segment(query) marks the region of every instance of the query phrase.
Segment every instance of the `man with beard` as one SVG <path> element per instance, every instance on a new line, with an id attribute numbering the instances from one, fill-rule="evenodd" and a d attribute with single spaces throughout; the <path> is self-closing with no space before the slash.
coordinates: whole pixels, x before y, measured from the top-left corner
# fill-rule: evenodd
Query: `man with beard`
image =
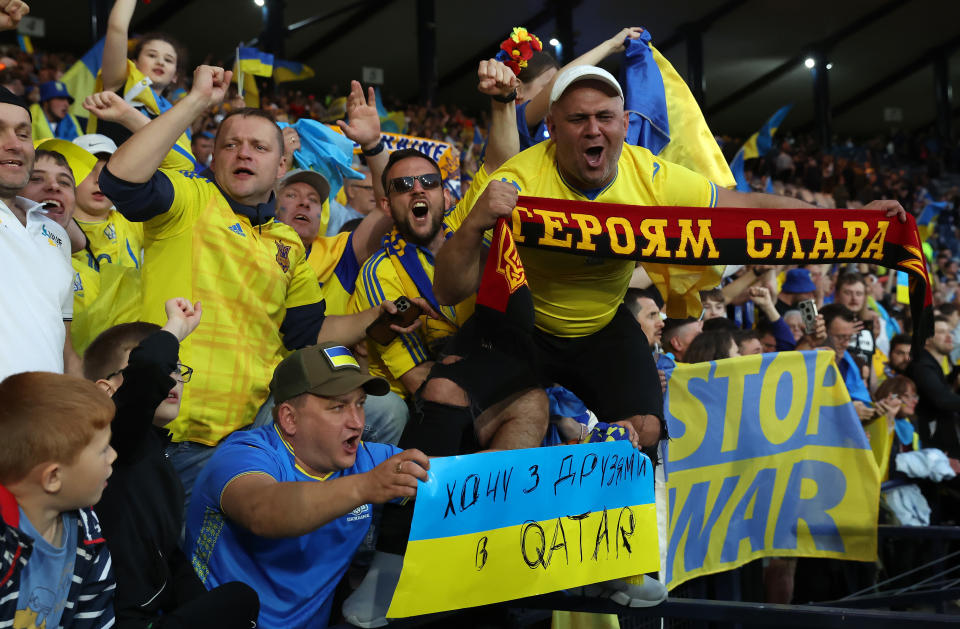
<path id="1" fill-rule="evenodd" d="M 65 364 L 75 358 L 70 341 L 69 329 L 73 311 L 72 278 L 70 242 L 65 230 L 45 213 L 41 204 L 18 196 L 30 179 L 35 157 L 31 131 L 31 118 L 25 102 L 5 88 L 0 88 L 0 266 L 3 270 L 0 290 L 8 297 L 0 302 L 0 379 L 12 374 L 27 371 L 64 372 Z"/>
<path id="2" fill-rule="evenodd" d="M 393 391 L 407 398 L 418 390 L 437 359 L 440 349 L 473 312 L 474 300 L 470 298 L 454 306 L 439 307 L 433 293 L 434 256 L 460 222 L 452 217 L 459 213 L 455 210 L 445 212 L 441 172 L 437 162 L 415 148 L 392 152 L 384 167 L 378 159 L 368 159 L 375 180 L 378 176 L 383 187 L 379 202 L 381 210 L 394 218 L 394 228 L 384 239 L 384 247 L 373 254 L 361 269 L 351 303 L 353 311 L 360 311 L 379 304 L 384 299 L 423 297 L 440 315 L 440 319 L 430 321 L 415 333 L 401 335 L 385 346 L 369 340 L 368 348 L 371 373 L 388 379 Z M 513 102 L 493 99 L 491 132 L 484 165 L 480 168 L 470 190 L 478 192 L 484 188 L 489 174 L 519 150 Z M 349 127 L 341 125 L 345 133 L 361 145 L 365 153 L 376 154 L 379 137 L 379 118 L 371 116 L 361 119 L 353 101 L 364 98 L 356 83 L 348 105 L 351 111 Z M 492 60 L 481 62 L 478 72 L 480 92 L 495 97 L 510 94 L 518 84 L 511 71 L 501 63 Z M 458 205 L 463 214 L 475 202 L 477 195 L 469 192 Z M 366 133 L 363 124 L 371 129 Z"/>

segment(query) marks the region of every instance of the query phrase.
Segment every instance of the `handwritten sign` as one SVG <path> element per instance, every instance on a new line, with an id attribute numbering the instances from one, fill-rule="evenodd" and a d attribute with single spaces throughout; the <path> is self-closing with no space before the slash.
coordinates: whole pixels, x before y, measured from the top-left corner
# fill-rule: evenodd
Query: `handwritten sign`
<path id="1" fill-rule="evenodd" d="M 668 500 L 667 585 L 670 589 L 696 576 L 732 569 L 759 557 L 825 557 L 865 561 L 875 560 L 879 476 L 873 455 L 830 351 L 813 351 L 756 355 L 675 367 L 669 375 L 665 412 L 671 439 L 665 450 L 664 463 Z"/>
<path id="2" fill-rule="evenodd" d="M 400 580 L 387 617 L 402 617 L 494 603 L 660 569 L 651 462 L 626 442 L 602 443 L 519 450 L 432 459 L 428 482 L 419 484 L 411 531 Z"/>

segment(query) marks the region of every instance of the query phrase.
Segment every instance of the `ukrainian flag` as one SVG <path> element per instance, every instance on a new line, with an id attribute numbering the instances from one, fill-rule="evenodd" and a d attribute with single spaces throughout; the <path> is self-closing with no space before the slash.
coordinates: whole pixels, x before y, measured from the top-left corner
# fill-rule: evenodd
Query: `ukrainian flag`
<path id="1" fill-rule="evenodd" d="M 916 222 L 921 239 L 925 241 L 929 238 L 935 227 L 940 213 L 949 207 L 949 202 L 944 201 L 936 202 L 930 201 L 924 208 L 920 215 L 917 217 Z"/>
<path id="2" fill-rule="evenodd" d="M 336 347 L 326 348 L 322 350 L 330 363 L 333 369 L 340 369 L 346 367 L 355 367 L 359 370 L 359 364 L 349 350 L 343 346 L 334 346 Z"/>
<path id="3" fill-rule="evenodd" d="M 29 54 L 34 54 L 34 48 L 32 42 L 31 37 L 27 35 L 18 35 L 18 43 L 21 50 Z"/>
<path id="4" fill-rule="evenodd" d="M 639 39 L 626 39 L 621 81 L 630 122 L 626 141 L 646 148 L 663 159 L 686 167 L 702 175 L 719 186 L 732 188 L 736 181 L 687 84 L 670 63 L 650 42 L 650 34 L 645 30 Z M 673 317 L 699 316 L 701 309 L 698 293 L 700 289 L 712 288 L 720 283 L 723 266 L 686 266 L 645 263 L 644 268 L 667 303 L 667 315 Z"/>
<path id="5" fill-rule="evenodd" d="M 250 74 L 256 76 L 269 77 L 273 76 L 274 56 L 251 47 L 239 47 L 237 54 L 237 70 L 246 74 Z"/>
<path id="6" fill-rule="evenodd" d="M 69 92 L 75 99 L 69 110 L 72 114 L 86 117 L 90 115 L 82 106 L 84 99 L 95 92 L 96 78 L 100 70 L 103 55 L 104 39 L 101 39 L 72 66 L 61 76 L 61 82 L 65 84 Z"/>
<path id="7" fill-rule="evenodd" d="M 745 160 L 766 156 L 773 147 L 773 138 L 783 120 L 792 108 L 792 105 L 787 105 L 776 111 L 757 132 L 750 136 L 735 156 L 730 166 L 736 180 L 736 189 L 741 192 L 750 192 L 750 187 L 745 178 L 743 164 Z"/>
<path id="8" fill-rule="evenodd" d="M 312 68 L 301 63 L 287 60 L 275 59 L 273 63 L 273 78 L 276 83 L 281 83 L 308 79 L 313 77 L 315 74 Z"/>

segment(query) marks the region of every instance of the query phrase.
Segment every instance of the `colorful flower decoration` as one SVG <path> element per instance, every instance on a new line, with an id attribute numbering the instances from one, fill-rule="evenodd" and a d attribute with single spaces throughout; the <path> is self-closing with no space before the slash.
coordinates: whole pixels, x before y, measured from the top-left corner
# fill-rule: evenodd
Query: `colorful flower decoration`
<path id="1" fill-rule="evenodd" d="M 529 32 L 523 27 L 514 27 L 510 36 L 500 44 L 500 49 L 495 58 L 509 67 L 515 75 L 519 75 L 520 70 L 526 67 L 529 59 L 533 56 L 533 51 L 542 51 L 542 44 L 539 38 Z"/>

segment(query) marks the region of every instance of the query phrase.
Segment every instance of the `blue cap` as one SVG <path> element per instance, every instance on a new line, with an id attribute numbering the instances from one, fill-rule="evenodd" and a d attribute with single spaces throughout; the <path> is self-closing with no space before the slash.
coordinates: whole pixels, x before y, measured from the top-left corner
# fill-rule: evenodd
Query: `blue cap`
<path id="1" fill-rule="evenodd" d="M 797 268 L 787 271 L 784 282 L 781 288 L 781 292 L 794 294 L 799 293 L 810 293 L 815 292 L 816 287 L 810 276 L 809 270 Z"/>
<path id="2" fill-rule="evenodd" d="M 74 99 L 69 93 L 65 84 L 58 81 L 49 81 L 40 85 L 40 102 L 43 103 L 55 98 L 67 98 L 72 105 Z"/>

